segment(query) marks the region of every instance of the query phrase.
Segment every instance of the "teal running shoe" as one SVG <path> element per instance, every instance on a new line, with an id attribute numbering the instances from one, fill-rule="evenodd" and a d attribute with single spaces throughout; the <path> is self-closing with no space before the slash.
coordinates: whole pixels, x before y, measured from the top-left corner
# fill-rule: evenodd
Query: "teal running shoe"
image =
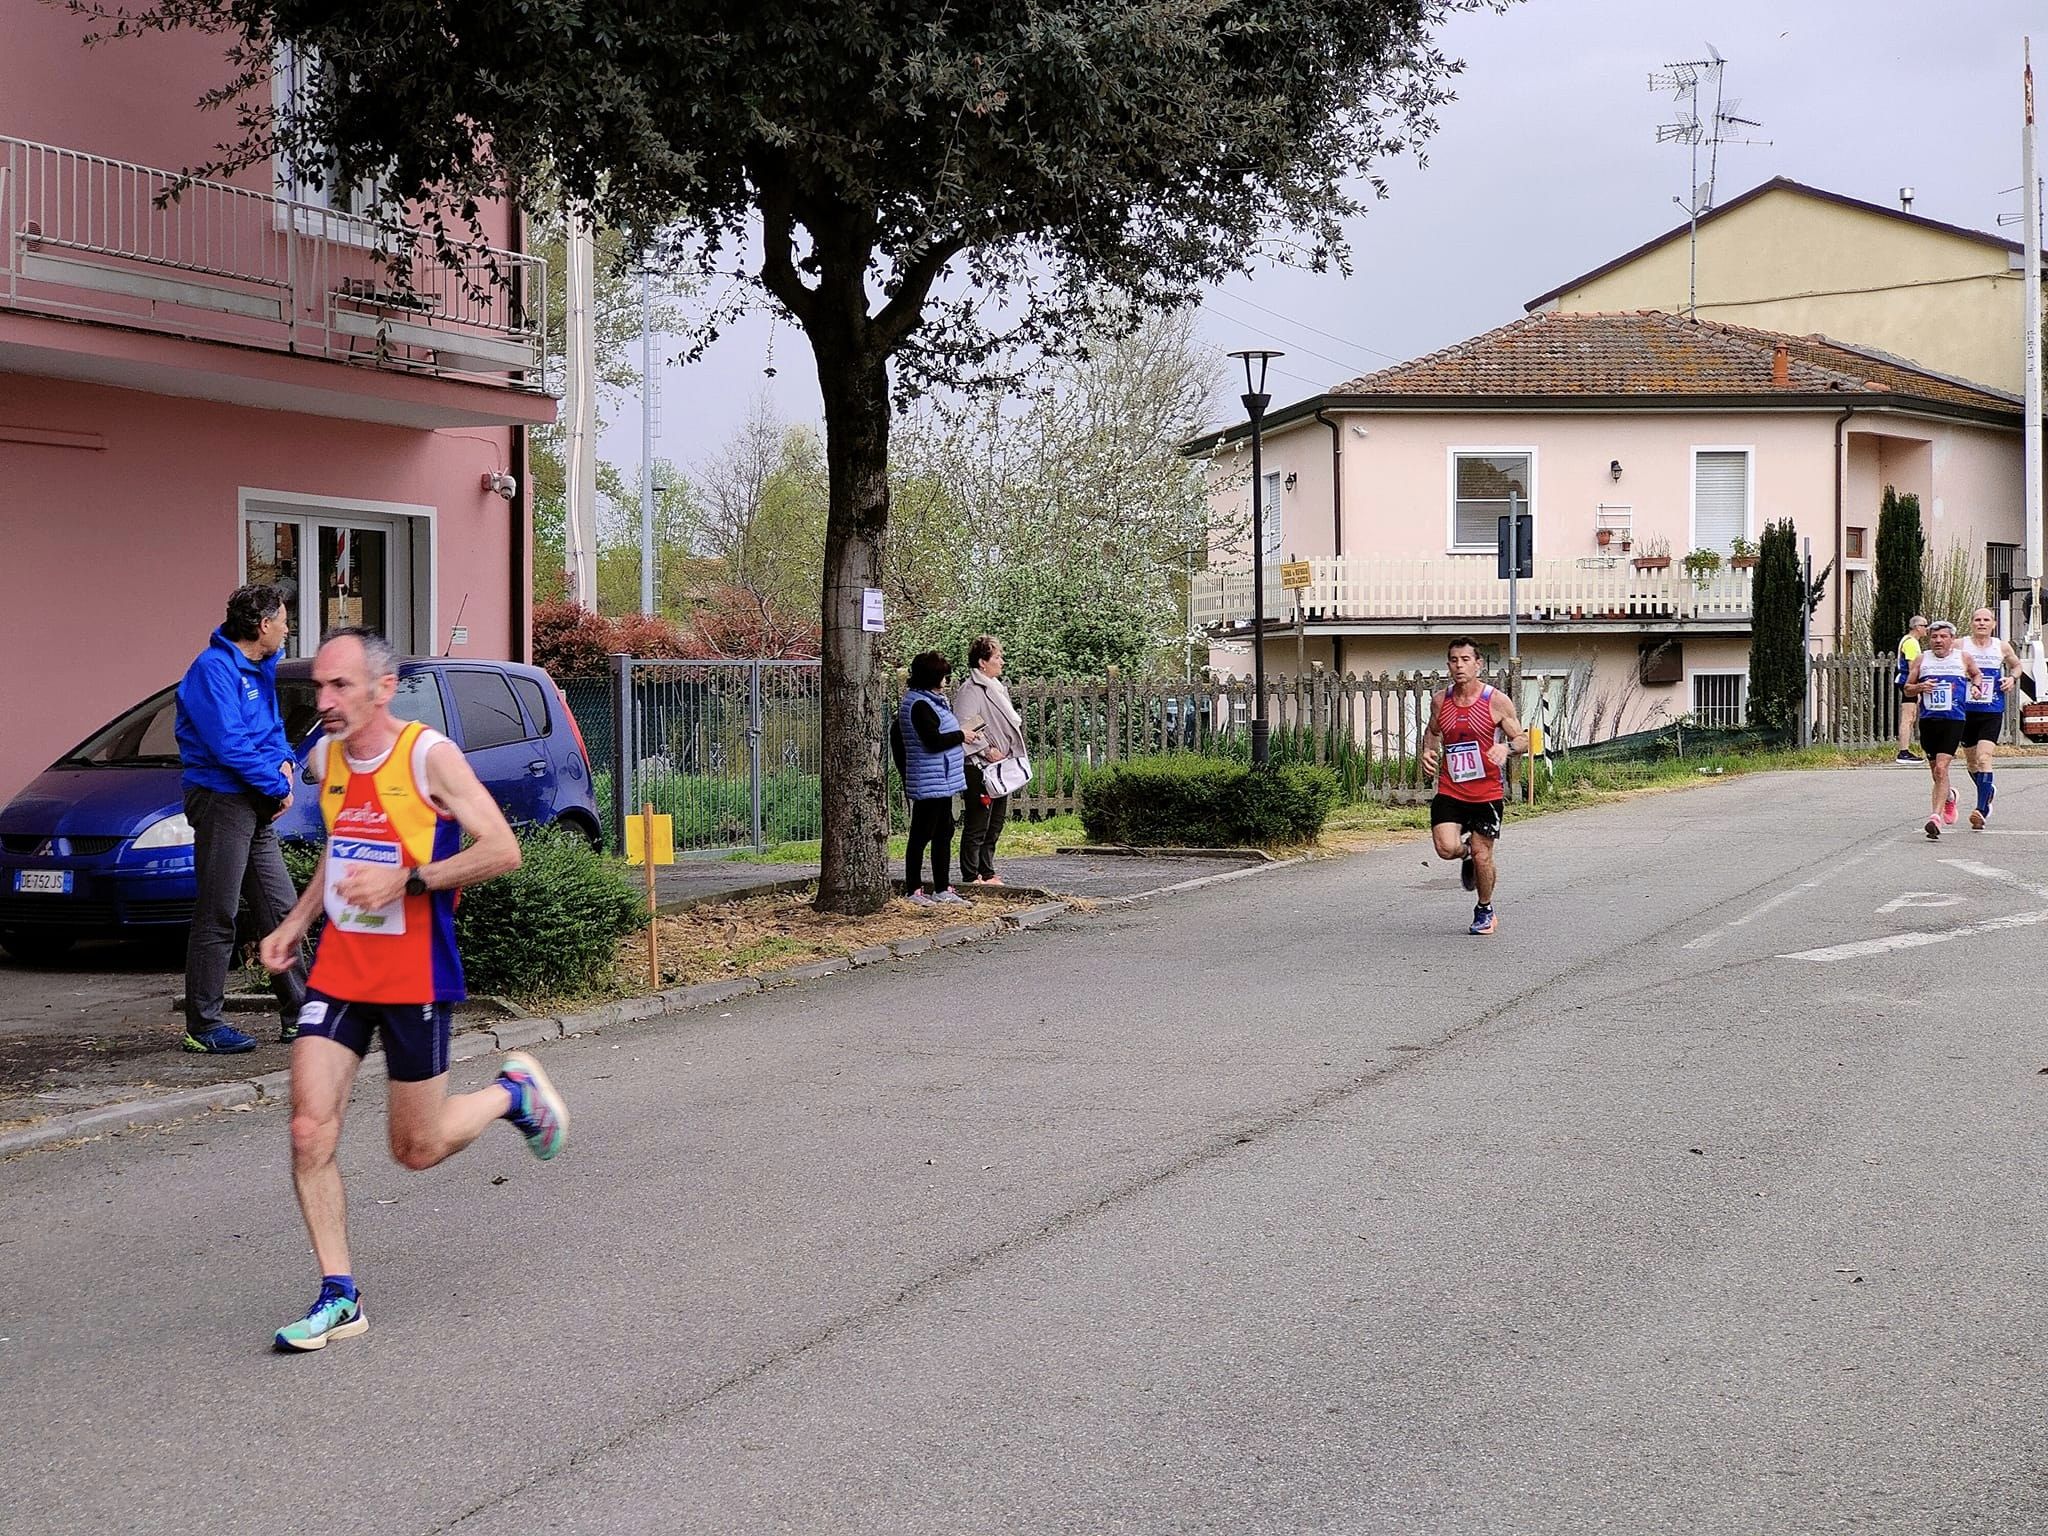
<path id="1" fill-rule="evenodd" d="M 513 1052 L 504 1059 L 496 1082 L 510 1094 L 513 1103 L 508 1118 L 525 1138 L 532 1153 L 541 1160 L 553 1159 L 564 1144 L 569 1123 L 568 1108 L 537 1061 L 526 1052 Z"/>
<path id="2" fill-rule="evenodd" d="M 274 1344 L 277 1350 L 305 1352 L 322 1349 L 332 1339 L 353 1337 L 367 1332 L 369 1325 L 362 1309 L 360 1296 L 351 1298 L 324 1291 L 304 1318 L 276 1331 Z"/>

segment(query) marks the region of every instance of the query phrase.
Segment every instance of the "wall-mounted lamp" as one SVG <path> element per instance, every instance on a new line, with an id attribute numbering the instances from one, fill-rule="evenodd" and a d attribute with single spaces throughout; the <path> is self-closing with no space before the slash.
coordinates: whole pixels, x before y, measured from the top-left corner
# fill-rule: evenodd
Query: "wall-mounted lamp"
<path id="1" fill-rule="evenodd" d="M 1612 480 L 1617 481 L 1620 479 L 1622 472 L 1622 465 L 1618 458 L 1610 461 L 1610 476 Z"/>
<path id="2" fill-rule="evenodd" d="M 1283 483 L 1285 489 L 1291 491 L 1295 488 L 1298 478 L 1298 473 L 1290 471 L 1286 475 Z"/>

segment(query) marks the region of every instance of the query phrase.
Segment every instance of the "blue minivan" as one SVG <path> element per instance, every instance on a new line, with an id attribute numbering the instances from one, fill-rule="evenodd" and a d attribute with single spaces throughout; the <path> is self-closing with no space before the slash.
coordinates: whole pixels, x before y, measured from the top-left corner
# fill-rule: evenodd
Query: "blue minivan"
<path id="1" fill-rule="evenodd" d="M 81 937 L 141 938 L 189 924 L 195 893 L 191 829 L 183 814 L 173 685 L 129 710 L 64 756 L 0 810 L 0 948 L 24 960 L 55 958 Z M 562 824 L 598 845 L 600 827 L 587 749 L 566 700 L 545 670 L 519 664 L 410 657 L 401 661 L 393 714 L 422 721 L 455 741 L 514 824 Z M 302 762 L 319 731 L 310 661 L 280 663 L 276 685 L 285 729 Z M 314 794 L 300 793 L 276 828 L 280 838 L 317 843 L 325 838 Z"/>

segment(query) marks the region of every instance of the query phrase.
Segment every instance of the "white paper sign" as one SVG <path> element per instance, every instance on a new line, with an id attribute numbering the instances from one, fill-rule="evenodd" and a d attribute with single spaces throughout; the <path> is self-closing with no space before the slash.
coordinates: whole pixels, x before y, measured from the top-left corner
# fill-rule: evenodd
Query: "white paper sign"
<path id="1" fill-rule="evenodd" d="M 866 632 L 883 632 L 885 627 L 884 618 L 884 594 L 881 588 L 863 588 L 861 628 Z"/>

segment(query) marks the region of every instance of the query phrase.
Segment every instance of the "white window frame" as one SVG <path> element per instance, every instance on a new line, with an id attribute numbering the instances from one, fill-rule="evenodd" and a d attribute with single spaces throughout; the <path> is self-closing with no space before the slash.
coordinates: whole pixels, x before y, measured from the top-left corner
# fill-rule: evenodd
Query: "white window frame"
<path id="1" fill-rule="evenodd" d="M 236 559 L 240 582 L 247 582 L 248 526 L 251 521 L 298 521 L 302 523 L 300 609 L 293 620 L 307 658 L 319 635 L 307 633 L 307 613 L 317 618 L 316 582 L 305 579 L 306 562 L 318 563 L 317 523 L 339 524 L 388 530 L 386 592 L 397 594 L 400 545 L 406 546 L 412 578 L 404 597 L 407 634 L 385 636 L 400 654 L 434 654 L 440 633 L 438 613 L 438 508 L 428 505 L 309 495 L 242 486 L 237 492 Z"/>
<path id="2" fill-rule="evenodd" d="M 1282 501 L 1285 491 L 1285 470 L 1281 468 L 1264 468 L 1263 473 L 1265 480 L 1271 488 L 1270 494 L 1262 495 L 1260 503 L 1260 518 L 1266 545 L 1265 558 L 1269 560 L 1280 558 L 1284 546 Z M 1245 511 L 1248 529 L 1251 513 L 1250 488 L 1248 484 Z"/>
<path id="3" fill-rule="evenodd" d="M 1739 679 L 1739 700 L 1741 720 L 1737 721 L 1738 726 L 1746 722 L 1749 680 L 1746 668 L 1728 668 L 1707 667 L 1685 669 L 1685 715 L 1690 718 L 1697 714 L 1696 678 L 1731 677 Z"/>
<path id="4" fill-rule="evenodd" d="M 335 206 L 334 191 L 323 181 L 311 185 L 301 179 L 299 169 L 281 150 L 273 155 L 274 187 L 285 204 L 278 209 L 277 227 L 321 239 L 370 249 L 378 243 L 376 232 L 357 221 L 385 224 L 391 222 L 389 206 L 383 200 L 373 177 L 348 188 L 347 206 Z M 281 114 L 288 105 L 300 78 L 299 53 L 292 44 L 280 43 L 271 72 L 273 108 Z"/>
<path id="5" fill-rule="evenodd" d="M 1498 549 L 1497 538 L 1483 545 L 1461 545 L 1457 543 L 1457 463 L 1459 458 L 1516 455 L 1525 456 L 1529 464 L 1529 502 L 1527 510 L 1532 519 L 1532 559 L 1541 550 L 1542 522 L 1538 510 L 1539 488 L 1539 456 L 1536 446 L 1482 446 L 1456 445 L 1446 449 L 1446 498 L 1445 553 L 1454 556 L 1496 556 Z"/>
<path id="6" fill-rule="evenodd" d="M 1739 453 L 1745 456 L 1744 523 L 1740 536 L 1752 542 L 1756 541 L 1755 520 L 1755 492 L 1756 456 L 1753 444 L 1692 445 L 1690 452 L 1688 494 L 1688 539 L 1686 552 L 1700 548 L 1697 530 L 1698 460 L 1703 453 Z"/>

